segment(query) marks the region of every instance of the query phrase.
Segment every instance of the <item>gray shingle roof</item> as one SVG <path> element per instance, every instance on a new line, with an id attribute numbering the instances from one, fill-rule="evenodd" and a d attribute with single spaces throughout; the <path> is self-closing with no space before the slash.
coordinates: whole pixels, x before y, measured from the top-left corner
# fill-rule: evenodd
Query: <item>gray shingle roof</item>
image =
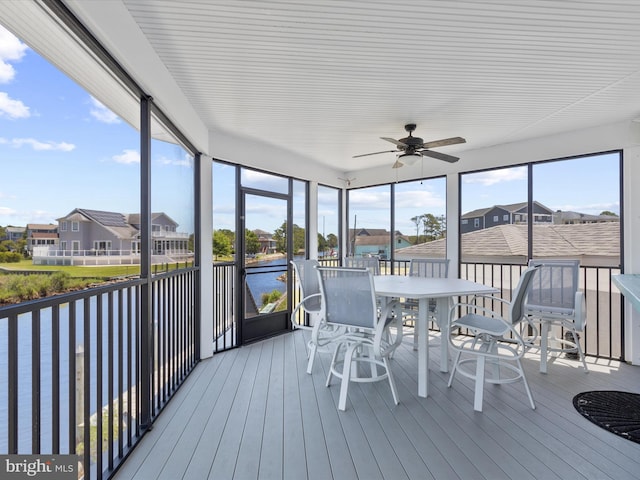
<path id="1" fill-rule="evenodd" d="M 593 257 L 609 257 L 619 260 L 620 252 L 620 222 L 567 225 L 533 225 L 534 258 L 595 256 Z M 463 256 L 480 257 L 527 257 L 527 225 L 519 225 L 508 224 L 466 233 L 461 236 Z M 400 259 L 414 257 L 443 257 L 445 253 L 445 239 L 397 249 L 396 256 Z"/>

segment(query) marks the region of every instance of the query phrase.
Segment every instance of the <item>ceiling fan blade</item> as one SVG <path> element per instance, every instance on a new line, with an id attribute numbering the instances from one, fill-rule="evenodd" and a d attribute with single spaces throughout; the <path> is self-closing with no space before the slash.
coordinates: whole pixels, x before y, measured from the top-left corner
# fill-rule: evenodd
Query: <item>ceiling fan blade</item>
<path id="1" fill-rule="evenodd" d="M 404 164 L 398 160 L 396 160 L 392 167 L 394 169 L 402 167 Z"/>
<path id="2" fill-rule="evenodd" d="M 436 159 L 441 160 L 452 163 L 458 162 L 459 158 L 454 156 L 449 155 L 438 152 L 427 150 L 422 150 L 420 153 L 424 156 L 428 156 Z"/>
<path id="3" fill-rule="evenodd" d="M 466 143 L 465 139 L 461 137 L 453 137 L 451 138 L 443 139 L 435 141 L 427 142 L 424 143 L 422 148 L 432 148 L 462 143 Z"/>
<path id="4" fill-rule="evenodd" d="M 395 139 L 387 137 L 379 137 L 382 139 L 392 143 L 396 145 L 401 148 L 406 148 L 407 146 L 406 144 Z"/>
<path id="5" fill-rule="evenodd" d="M 385 153 L 397 153 L 397 150 L 392 150 L 390 151 L 386 151 L 376 152 L 364 154 L 356 155 L 351 158 L 356 158 L 365 156 L 374 155 Z"/>

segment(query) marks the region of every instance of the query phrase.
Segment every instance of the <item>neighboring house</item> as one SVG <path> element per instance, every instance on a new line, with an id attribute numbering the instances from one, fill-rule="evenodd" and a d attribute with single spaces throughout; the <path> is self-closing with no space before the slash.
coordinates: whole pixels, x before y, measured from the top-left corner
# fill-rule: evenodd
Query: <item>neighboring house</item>
<path id="1" fill-rule="evenodd" d="M 559 210 L 553 213 L 553 224 L 579 224 L 590 223 L 613 222 L 620 222 L 620 217 L 613 215 L 593 215 L 570 211 L 561 211 Z"/>
<path id="2" fill-rule="evenodd" d="M 77 208 L 65 216 L 57 219 L 59 240 L 57 248 L 34 248 L 33 260 L 34 264 L 49 264 L 52 258 L 56 259 L 53 264 L 100 264 L 139 263 L 140 245 L 140 215 Z M 177 223 L 164 213 L 152 213 L 152 256 L 156 257 L 154 263 L 170 262 L 179 256 L 189 255 L 188 246 L 189 234 L 177 232 Z M 112 261 L 106 260 L 95 260 L 99 257 L 119 257 Z"/>
<path id="3" fill-rule="evenodd" d="M 593 224 L 533 225 L 534 250 L 533 257 L 537 259 L 567 258 L 580 260 L 581 265 L 596 266 L 611 266 L 618 267 L 620 263 L 620 222 L 603 222 Z M 503 225 L 461 235 L 461 262 L 466 263 L 526 264 L 528 252 L 527 233 L 528 225 Z M 446 240 L 442 239 L 408 247 L 395 252 L 395 259 L 400 260 L 408 260 L 412 258 L 446 258 Z"/>
<path id="4" fill-rule="evenodd" d="M 5 237 L 2 239 L 5 240 L 13 241 L 15 242 L 23 239 L 25 235 L 26 229 L 25 227 L 20 227 L 8 226 L 4 228 L 5 232 Z"/>
<path id="5" fill-rule="evenodd" d="M 492 207 L 479 209 L 463 214 L 461 218 L 460 232 L 465 233 L 507 224 L 514 224 L 527 223 L 528 216 L 527 207 L 527 202 L 520 202 L 520 203 L 505 205 L 496 205 Z M 553 219 L 553 211 L 547 207 L 534 200 L 533 205 L 534 224 L 543 223 L 552 223 Z"/>
<path id="6" fill-rule="evenodd" d="M 26 231 L 27 243 L 26 247 L 29 254 L 31 256 L 35 247 L 54 247 L 58 245 L 59 236 L 58 236 L 57 225 L 51 224 L 27 224 Z"/>
<path id="7" fill-rule="evenodd" d="M 271 233 L 258 229 L 252 231 L 257 235 L 260 246 L 260 252 L 264 254 L 271 254 L 276 252 L 276 241 Z"/>
<path id="8" fill-rule="evenodd" d="M 188 251 L 188 241 L 189 235 L 186 233 L 177 232 L 178 224 L 165 213 L 151 213 L 153 251 L 153 255 L 170 255 L 174 253 L 184 253 Z M 127 223 L 139 231 L 141 226 L 140 218 L 140 214 L 127 214 L 126 219 Z M 134 244 L 137 248 L 136 252 L 139 252 L 139 233 L 137 237 L 138 243 Z"/>
<path id="9" fill-rule="evenodd" d="M 350 229 L 349 233 L 350 251 L 353 256 L 377 256 L 382 259 L 386 259 L 390 258 L 390 241 L 391 235 L 389 231 L 384 229 Z M 394 237 L 395 249 L 404 248 L 412 244 L 407 237 L 396 230 Z"/>

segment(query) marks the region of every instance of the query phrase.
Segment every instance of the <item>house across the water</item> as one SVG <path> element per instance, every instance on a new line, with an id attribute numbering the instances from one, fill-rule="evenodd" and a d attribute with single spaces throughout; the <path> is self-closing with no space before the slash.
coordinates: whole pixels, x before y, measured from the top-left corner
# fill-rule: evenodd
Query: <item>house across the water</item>
<path id="1" fill-rule="evenodd" d="M 33 252 L 33 263 L 45 265 L 93 265 L 138 264 L 140 252 L 140 214 L 129 214 L 76 208 L 67 215 L 58 219 L 58 245 L 51 247 L 34 247 Z M 178 224 L 166 214 L 162 213 L 152 213 L 152 252 L 153 263 L 168 263 L 188 260 L 192 255 L 189 248 L 189 234 L 177 231 Z"/>

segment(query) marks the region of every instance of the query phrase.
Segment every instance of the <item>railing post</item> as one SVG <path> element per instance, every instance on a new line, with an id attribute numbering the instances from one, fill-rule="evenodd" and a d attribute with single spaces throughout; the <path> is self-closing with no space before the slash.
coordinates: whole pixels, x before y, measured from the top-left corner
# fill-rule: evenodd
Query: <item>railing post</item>
<path id="1" fill-rule="evenodd" d="M 141 285 L 140 347 L 139 351 L 140 377 L 139 381 L 140 389 L 139 393 L 140 405 L 140 426 L 143 431 L 149 428 L 151 424 L 151 384 L 153 349 L 152 314 L 151 303 L 152 299 L 151 290 L 151 248 L 152 244 L 151 237 L 151 138 L 150 130 L 151 118 L 151 98 L 143 95 L 141 99 L 141 111 L 140 134 L 141 148 L 140 152 L 141 186 L 140 196 L 141 210 L 140 222 L 141 226 L 141 278 L 146 282 Z"/>

